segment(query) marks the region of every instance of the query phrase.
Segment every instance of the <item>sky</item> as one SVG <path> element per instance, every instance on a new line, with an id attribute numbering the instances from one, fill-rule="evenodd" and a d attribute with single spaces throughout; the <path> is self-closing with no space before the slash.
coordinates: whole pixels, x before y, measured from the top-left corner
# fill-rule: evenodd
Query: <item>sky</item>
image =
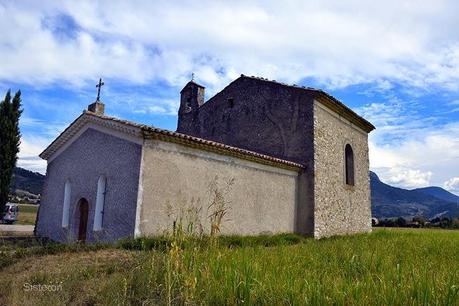
<path id="1" fill-rule="evenodd" d="M 22 139 L 18 165 L 45 174 L 47 164 L 37 155 L 96 98 L 96 83 L 101 76 L 105 82 L 101 95 L 107 114 L 171 130 L 176 129 L 179 92 L 194 72 L 196 81 L 205 86 L 207 100 L 243 73 L 289 83 L 319 88 L 333 95 L 376 126 L 376 130 L 369 135 L 370 167 L 387 184 L 410 189 L 434 185 L 439 186 L 459 195 L 459 32 L 459 1 L 341 1 L 131 1 L 0 1 L 0 94 L 21 89 L 24 109 L 20 124 Z"/>

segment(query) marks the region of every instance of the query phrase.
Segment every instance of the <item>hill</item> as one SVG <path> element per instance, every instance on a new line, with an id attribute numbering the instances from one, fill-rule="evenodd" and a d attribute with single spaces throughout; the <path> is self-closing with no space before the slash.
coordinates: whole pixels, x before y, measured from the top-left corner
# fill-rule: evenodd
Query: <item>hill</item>
<path id="1" fill-rule="evenodd" d="M 26 191 L 33 194 L 37 195 L 42 193 L 42 190 L 45 176 L 39 173 L 30 171 L 19 167 L 16 167 L 13 172 L 13 178 L 11 184 L 11 190 L 14 191 L 19 190 Z"/>
<path id="2" fill-rule="evenodd" d="M 378 218 L 405 217 L 410 218 L 417 215 L 421 215 L 428 218 L 439 216 L 459 217 L 459 210 L 457 203 L 434 196 L 430 192 L 433 188 L 427 188 L 428 191 L 408 190 L 391 186 L 380 181 L 379 177 L 374 172 L 370 172 L 370 176 L 372 200 L 372 215 Z M 435 187 L 435 194 L 444 195 L 449 192 L 438 187 Z"/>
<path id="3" fill-rule="evenodd" d="M 442 188 L 433 186 L 435 187 L 429 187 L 414 189 L 414 191 L 420 192 L 425 194 L 430 195 L 443 200 L 451 202 L 458 203 L 459 201 L 459 196 L 457 196 L 447 191 Z"/>

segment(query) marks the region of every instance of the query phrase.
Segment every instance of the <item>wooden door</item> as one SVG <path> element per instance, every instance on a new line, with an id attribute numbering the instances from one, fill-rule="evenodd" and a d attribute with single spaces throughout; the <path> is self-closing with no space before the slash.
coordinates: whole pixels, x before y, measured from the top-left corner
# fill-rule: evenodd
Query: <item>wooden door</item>
<path id="1" fill-rule="evenodd" d="M 88 213 L 89 209 L 89 205 L 86 199 L 81 199 L 79 202 L 79 223 L 78 236 L 78 240 L 82 242 L 85 242 L 87 233 Z"/>

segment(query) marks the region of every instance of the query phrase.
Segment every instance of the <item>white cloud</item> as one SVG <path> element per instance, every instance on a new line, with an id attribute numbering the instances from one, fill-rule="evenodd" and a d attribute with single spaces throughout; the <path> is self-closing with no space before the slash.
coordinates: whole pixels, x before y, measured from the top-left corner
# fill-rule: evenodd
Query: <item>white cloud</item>
<path id="1" fill-rule="evenodd" d="M 166 112 L 166 111 L 163 107 L 159 106 L 152 105 L 154 106 L 149 106 L 145 108 L 137 109 L 134 110 L 134 113 L 145 114 L 149 113 L 158 114 L 165 114 Z"/>
<path id="2" fill-rule="evenodd" d="M 392 185 L 398 186 L 402 186 L 406 188 L 416 188 L 429 186 L 431 183 L 432 172 L 428 171 L 427 172 L 423 172 L 419 170 L 406 169 L 400 168 L 391 168 L 389 172 L 389 176 L 386 181 Z"/>
<path id="3" fill-rule="evenodd" d="M 376 125 L 377 129 L 371 133 L 369 138 L 370 168 L 377 173 L 384 182 L 403 188 L 414 188 L 435 185 L 441 186 L 453 173 L 459 173 L 459 123 L 445 123 L 435 118 L 425 118 L 413 111 L 409 102 L 393 99 L 383 103 L 371 103 L 356 110 Z"/>
<path id="4" fill-rule="evenodd" d="M 25 168 L 32 171 L 39 172 L 43 174 L 46 172 L 46 161 L 39 158 L 38 156 L 47 146 L 50 142 L 50 139 L 34 136 L 36 135 L 23 135 L 21 139 L 20 150 L 18 157 L 19 157 L 18 161 L 17 166 Z"/>
<path id="5" fill-rule="evenodd" d="M 306 77 L 314 77 L 332 86 L 342 86 L 371 81 L 382 82 L 381 89 L 390 88 L 387 79 L 423 87 L 434 84 L 448 89 L 457 89 L 459 82 L 459 34 L 455 29 L 459 27 L 455 12 L 459 10 L 457 1 L 427 1 L 420 5 L 392 0 L 384 2 L 351 1 L 344 4 L 340 1 L 316 2 L 293 1 L 281 2 L 276 1 L 254 2 L 236 1 L 226 2 L 202 1 L 199 6 L 190 1 L 169 2 L 159 1 L 140 1 L 135 3 L 122 1 L 74 2 L 6 2 L 0 5 L 0 27 L 7 30 L 0 32 L 0 53 L 4 62 L 10 63 L 0 71 L 0 79 L 13 79 L 34 84 L 45 84 L 63 80 L 77 85 L 101 75 L 141 83 L 160 79 L 175 84 L 183 84 L 193 70 L 208 86 L 217 88 L 240 73 L 258 75 L 294 83 Z"/>
<path id="6" fill-rule="evenodd" d="M 62 132 L 66 127 L 68 123 L 61 122 L 61 123 L 47 121 L 34 118 L 21 116 L 20 123 L 21 129 L 26 128 L 35 130 L 41 134 L 39 135 L 46 136 L 52 138 L 56 136 Z M 34 139 L 35 137 L 28 133 L 28 139 Z M 44 144 L 42 137 L 39 137 L 39 143 Z"/>
<path id="7" fill-rule="evenodd" d="M 191 1 L 71 1 L 65 2 L 43 1 L 4 2 L 0 1 L 0 56 L 4 64 L 0 70 L 0 83 L 7 81 L 42 86 L 64 81 L 74 88 L 104 77 L 139 84 L 166 81 L 169 85 L 182 86 L 190 77 L 191 72 L 195 72 L 197 80 L 207 86 L 209 96 L 240 74 L 256 75 L 292 83 L 311 77 L 333 87 L 375 82 L 377 92 L 391 91 L 396 83 L 411 87 L 427 90 L 432 87 L 459 91 L 459 25 L 457 1 L 425 1 L 421 4 L 407 1 L 389 0 L 384 2 L 364 1 L 282 1 L 201 1 L 198 5 Z M 390 97 L 386 103 L 372 103 L 357 111 L 376 125 L 377 129 L 370 137 L 370 155 L 372 169 L 377 170 L 382 179 L 403 186 L 418 186 L 426 183 L 441 184 L 450 178 L 452 173 L 459 173 L 459 124 L 440 124 L 433 118 L 422 117 L 407 110 L 409 102 Z M 168 98 L 154 99 L 147 94 L 111 92 L 109 88 L 104 88 L 104 96 L 113 106 L 126 105 L 138 113 L 175 115 L 179 101 Z M 24 134 L 21 163 L 27 162 L 38 169 L 45 163 L 33 160 L 32 152 L 39 153 L 46 145 Z M 55 136 L 62 126 L 54 126 L 46 134 Z M 39 124 L 30 119 L 26 124 Z M 457 105 L 458 101 L 452 101 L 451 106 Z"/>
<path id="8" fill-rule="evenodd" d="M 459 194 L 459 177 L 454 177 L 448 180 L 444 183 L 444 188 L 449 191 L 454 193 Z"/>
<path id="9" fill-rule="evenodd" d="M 152 93 L 148 92 L 123 92 L 122 90 L 113 92 L 108 90 L 103 97 L 110 101 L 109 105 L 116 109 L 121 108 L 127 108 L 134 113 L 141 114 L 152 114 L 161 115 L 176 116 L 179 108 L 179 95 L 176 99 L 160 98 L 152 97 Z"/>

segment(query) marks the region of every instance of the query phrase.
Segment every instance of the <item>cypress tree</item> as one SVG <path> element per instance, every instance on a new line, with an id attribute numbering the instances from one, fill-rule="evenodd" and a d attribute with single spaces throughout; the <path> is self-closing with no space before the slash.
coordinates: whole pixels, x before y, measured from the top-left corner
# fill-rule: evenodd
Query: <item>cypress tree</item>
<path id="1" fill-rule="evenodd" d="M 19 119 L 22 113 L 21 106 L 21 93 L 19 90 L 15 95 L 11 101 L 11 93 L 9 89 L 4 100 L 0 104 L 0 215 L 3 215 L 5 204 L 7 203 L 13 171 L 17 161 L 17 157 L 19 150 L 20 140 Z"/>

